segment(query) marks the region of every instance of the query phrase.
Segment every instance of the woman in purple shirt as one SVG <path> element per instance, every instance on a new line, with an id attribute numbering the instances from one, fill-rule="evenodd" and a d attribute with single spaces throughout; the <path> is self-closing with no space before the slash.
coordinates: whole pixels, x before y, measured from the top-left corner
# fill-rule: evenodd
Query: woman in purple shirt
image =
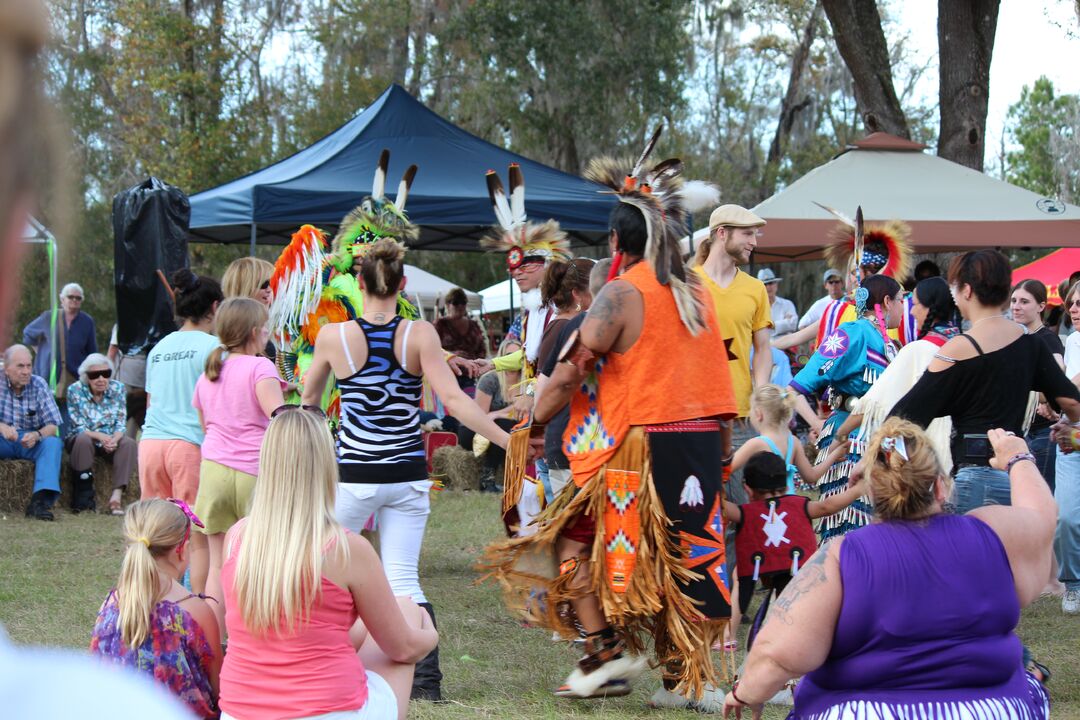
<path id="1" fill-rule="evenodd" d="M 988 433 L 995 454 L 991 466 L 1009 473 L 1012 506 L 988 505 L 959 516 L 941 511 L 950 485 L 924 432 L 915 424 L 895 417 L 887 420 L 875 435 L 856 474 L 867 473 L 877 521 L 823 546 L 807 563 L 776 602 L 747 659 L 744 675 L 725 699 L 725 712 L 749 707 L 758 718 L 762 705 L 791 678 L 806 674 L 797 687 L 791 719 L 806 720 L 919 717 L 924 718 L 1018 718 L 1041 720 L 1048 716 L 1048 697 L 1038 680 L 1023 669 L 1021 643 L 1014 633 L 1022 608 L 1035 600 L 1046 581 L 1055 521 L 1055 504 L 1023 439 L 998 429 Z"/>

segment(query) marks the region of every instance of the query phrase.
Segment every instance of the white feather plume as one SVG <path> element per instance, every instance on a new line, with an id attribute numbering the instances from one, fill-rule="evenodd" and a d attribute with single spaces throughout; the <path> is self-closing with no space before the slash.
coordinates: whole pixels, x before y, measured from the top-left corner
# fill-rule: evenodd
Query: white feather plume
<path id="1" fill-rule="evenodd" d="M 698 180 L 691 180 L 684 183 L 680 191 L 680 195 L 684 206 L 688 212 L 693 213 L 717 206 L 720 200 L 720 190 L 713 184 Z"/>

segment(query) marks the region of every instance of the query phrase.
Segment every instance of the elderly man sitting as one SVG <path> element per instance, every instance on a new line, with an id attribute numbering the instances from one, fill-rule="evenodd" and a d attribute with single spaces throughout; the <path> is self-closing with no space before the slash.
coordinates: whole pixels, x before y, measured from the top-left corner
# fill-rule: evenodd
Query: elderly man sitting
<path id="1" fill-rule="evenodd" d="M 59 475 L 63 445 L 57 435 L 61 420 L 59 411 L 47 384 L 42 378 L 32 374 L 32 359 L 30 351 L 24 345 L 13 345 L 4 352 L 4 382 L 0 383 L 0 459 L 26 459 L 35 463 L 35 476 L 32 498 L 26 510 L 26 516 L 49 521 L 54 519 L 51 508 L 60 492 Z"/>
<path id="2" fill-rule="evenodd" d="M 65 446 L 69 453 L 69 464 L 75 477 L 72 511 L 95 510 L 93 463 L 96 454 L 113 462 L 113 489 L 109 504 L 110 514 L 122 516 L 121 496 L 137 463 L 137 442 L 125 435 L 126 421 L 126 396 L 124 384 L 111 379 L 114 369 L 111 361 L 104 354 L 92 353 L 83 360 L 78 369 L 79 381 L 67 388 L 67 402 L 70 420 Z"/>

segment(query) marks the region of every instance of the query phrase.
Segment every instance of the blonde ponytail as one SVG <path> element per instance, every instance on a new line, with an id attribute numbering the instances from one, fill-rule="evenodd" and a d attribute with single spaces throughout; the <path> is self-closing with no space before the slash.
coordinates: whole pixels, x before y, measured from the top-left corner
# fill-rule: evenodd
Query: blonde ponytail
<path id="1" fill-rule="evenodd" d="M 710 254 L 712 246 L 715 240 L 715 233 L 720 228 L 710 228 L 709 234 L 699 242 L 695 252 L 695 256 L 691 266 L 700 266 L 706 261 Z"/>
<path id="2" fill-rule="evenodd" d="M 774 384 L 766 384 L 755 388 L 751 396 L 751 408 L 762 412 L 764 422 L 770 427 L 780 428 L 785 427 L 789 424 L 794 413 L 796 405 L 795 391 L 789 388 L 782 388 Z"/>
<path id="3" fill-rule="evenodd" d="M 168 589 L 161 586 L 156 559 L 172 551 L 183 542 L 188 529 L 188 518 L 178 506 L 166 500 L 152 499 L 133 503 L 125 513 L 124 536 L 127 545 L 116 589 L 118 612 L 118 626 L 123 644 L 134 649 L 139 647 L 149 637 L 152 611 Z"/>
<path id="4" fill-rule="evenodd" d="M 217 381 L 221 374 L 226 352 L 241 349 L 250 341 L 254 330 L 267 324 L 269 315 L 266 307 L 257 301 L 246 297 L 232 297 L 225 300 L 219 307 L 215 317 L 215 331 L 220 343 L 208 356 L 205 364 L 204 373 L 211 382 Z"/>

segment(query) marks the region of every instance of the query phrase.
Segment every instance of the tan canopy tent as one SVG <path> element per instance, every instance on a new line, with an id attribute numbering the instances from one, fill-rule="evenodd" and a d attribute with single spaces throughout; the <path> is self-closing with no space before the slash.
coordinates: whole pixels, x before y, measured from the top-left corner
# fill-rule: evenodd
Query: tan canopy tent
<path id="1" fill-rule="evenodd" d="M 874 133 L 753 208 L 754 212 L 768 221 L 753 257 L 757 263 L 820 258 L 830 230 L 838 221 L 815 203 L 829 206 L 852 218 L 860 204 L 867 222 L 900 219 L 912 227 L 912 239 L 916 252 L 925 253 L 984 247 L 1046 247 L 1080 246 L 1080 207 L 1039 195 L 923 151 L 927 146 L 884 133 Z M 707 232 L 706 228 L 694 234 L 694 247 Z"/>

